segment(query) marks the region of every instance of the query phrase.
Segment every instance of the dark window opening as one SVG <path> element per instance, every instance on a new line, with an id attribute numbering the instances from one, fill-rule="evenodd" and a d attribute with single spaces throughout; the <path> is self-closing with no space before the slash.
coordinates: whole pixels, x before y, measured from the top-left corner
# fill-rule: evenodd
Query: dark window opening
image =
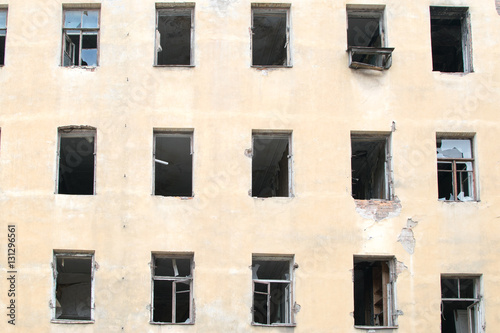
<path id="1" fill-rule="evenodd" d="M 252 266 L 253 292 L 253 324 L 271 325 L 288 324 L 292 324 L 292 303 L 291 299 L 292 295 L 291 286 L 292 281 L 291 260 L 276 258 L 272 259 L 264 258 L 253 258 Z"/>
<path id="2" fill-rule="evenodd" d="M 390 139 L 390 135 L 373 135 L 351 134 L 351 158 L 352 180 L 352 194 L 353 198 L 361 200 L 376 199 L 383 199 L 392 200 L 392 185 L 391 158 L 389 146 Z"/>
<path id="3" fill-rule="evenodd" d="M 0 10 L 0 66 L 3 66 L 5 63 L 5 44 L 6 40 L 7 24 L 7 10 Z"/>
<path id="4" fill-rule="evenodd" d="M 55 297 L 56 302 L 55 307 L 55 319 L 70 320 L 92 320 L 92 274 L 93 258 L 91 254 L 68 255 L 62 255 L 56 254 L 55 257 L 56 280 Z"/>
<path id="5" fill-rule="evenodd" d="M 461 278 L 441 277 L 441 295 L 442 299 L 441 314 L 441 333 L 473 333 L 480 332 L 480 320 L 479 315 L 481 303 L 481 298 L 479 297 L 478 282 L 478 278 L 465 277 Z"/>
<path id="6" fill-rule="evenodd" d="M 192 166 L 193 162 L 192 149 L 192 133 L 173 133 L 157 132 L 154 136 L 154 172 L 155 176 L 154 183 L 154 194 L 164 196 L 172 196 L 189 197 L 193 196 L 192 185 Z"/>
<path id="7" fill-rule="evenodd" d="M 94 194 L 95 166 L 95 130 L 59 129 L 59 149 L 58 194 L 90 195 Z"/>
<path id="8" fill-rule="evenodd" d="M 350 67 L 355 69 L 360 68 L 381 70 L 390 68 L 391 63 L 391 59 L 393 48 L 387 48 L 385 44 L 384 9 L 378 9 L 361 8 L 348 6 L 347 10 L 348 22 L 348 27 L 347 31 L 348 39 L 348 49 L 350 56 Z"/>
<path id="9" fill-rule="evenodd" d="M 192 262 L 192 256 L 177 256 L 153 255 L 153 260 L 154 264 L 153 271 L 153 295 L 152 322 L 177 324 L 182 323 L 192 323 Z"/>
<path id="10" fill-rule="evenodd" d="M 99 10 L 64 10 L 64 17 L 63 40 L 63 66 L 89 66 L 94 67 L 98 65 L 98 46 L 99 24 Z"/>
<path id="11" fill-rule="evenodd" d="M 291 187 L 290 134 L 253 134 L 253 141 L 252 170 L 252 197 L 287 197 L 291 196 Z"/>
<path id="12" fill-rule="evenodd" d="M 474 201 L 476 197 L 475 194 L 474 160 L 472 152 L 472 143 L 471 139 L 453 139 L 437 138 L 437 150 L 438 188 L 438 196 L 439 200 L 448 201 Z"/>
<path id="13" fill-rule="evenodd" d="M 289 63 L 289 38 L 288 15 L 288 9 L 284 8 L 252 8 L 252 14 L 253 18 L 252 25 L 252 64 L 255 66 L 287 66 Z"/>
<path id="14" fill-rule="evenodd" d="M 471 57 L 469 15 L 468 8 L 464 7 L 440 7 L 430 6 L 431 24 L 431 37 L 432 51 L 433 71 L 448 72 L 472 72 Z"/>
<path id="15" fill-rule="evenodd" d="M 162 9 L 157 11 L 156 47 L 156 65 L 191 65 L 192 61 L 192 52 L 193 12 L 193 8 L 173 8 L 171 9 Z"/>
<path id="16" fill-rule="evenodd" d="M 394 313 L 394 284 L 391 277 L 392 273 L 391 262 L 387 260 L 367 260 L 354 258 L 354 318 L 356 326 L 394 326 L 394 321 L 392 317 Z"/>

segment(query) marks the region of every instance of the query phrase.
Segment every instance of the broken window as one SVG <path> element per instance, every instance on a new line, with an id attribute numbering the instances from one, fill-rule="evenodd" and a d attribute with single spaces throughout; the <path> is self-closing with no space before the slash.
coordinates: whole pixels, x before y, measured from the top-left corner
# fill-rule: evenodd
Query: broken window
<path id="1" fill-rule="evenodd" d="M 476 199 L 475 190 L 474 163 L 472 148 L 472 139 L 449 138 L 437 137 L 437 150 L 438 184 L 438 194 L 439 200 L 450 201 L 472 201 Z"/>
<path id="2" fill-rule="evenodd" d="M 63 66 L 85 66 L 94 67 L 98 65 L 99 35 L 99 9 L 88 9 L 84 10 L 68 9 L 64 9 L 64 15 L 63 38 L 63 49 L 62 60 Z"/>
<path id="3" fill-rule="evenodd" d="M 390 134 L 381 134 L 351 133 L 351 158 L 352 180 L 352 194 L 353 198 L 362 200 L 375 199 L 383 199 L 392 200 L 393 196 L 392 183 L 392 173 L 390 143 Z"/>
<path id="4" fill-rule="evenodd" d="M 178 132 L 174 132 L 155 130 L 154 135 L 154 195 L 169 196 L 192 197 L 193 193 L 192 189 L 193 151 L 192 143 L 193 131 Z"/>
<path id="5" fill-rule="evenodd" d="M 385 6 L 369 6 L 347 5 L 347 21 L 348 27 L 347 31 L 349 59 L 349 67 L 356 69 L 370 69 L 381 70 L 388 69 L 391 65 L 393 48 L 386 47 L 387 43 L 386 38 L 384 16 Z"/>
<path id="6" fill-rule="evenodd" d="M 253 3 L 252 8 L 252 66 L 290 66 L 290 38 L 289 13 L 290 5 L 284 4 L 260 4 Z"/>
<path id="7" fill-rule="evenodd" d="M 73 127 L 63 127 L 59 128 L 59 140 L 58 159 L 59 163 L 58 172 L 58 179 L 57 194 L 63 194 L 90 195 L 94 194 L 95 176 L 95 140 L 96 132 L 95 128 L 89 127 Z"/>
<path id="8" fill-rule="evenodd" d="M 164 4 L 159 8 L 157 3 L 156 36 L 156 65 L 191 65 L 193 62 L 193 48 L 192 46 L 194 38 L 194 3 L 183 3 L 182 7 L 177 4 Z"/>
<path id="9" fill-rule="evenodd" d="M 253 289 L 252 324 L 257 325 L 293 325 L 293 311 L 292 307 L 293 303 L 292 279 L 293 273 L 293 258 L 289 256 L 280 257 L 262 256 L 253 256 L 252 261 L 252 271 Z"/>
<path id="10" fill-rule="evenodd" d="M 291 175 L 292 171 L 291 164 L 291 133 L 263 133 L 254 131 L 252 137 L 253 142 L 252 155 L 252 197 L 288 197 L 292 196 L 292 179 Z"/>
<path id="11" fill-rule="evenodd" d="M 355 326 L 369 326 L 376 327 L 381 326 L 390 327 L 397 326 L 396 300 L 395 299 L 396 292 L 395 285 L 396 280 L 395 271 L 395 258 L 374 258 L 358 257 L 354 256 L 354 314 Z"/>
<path id="12" fill-rule="evenodd" d="M 7 22 L 7 10 L 5 9 L 0 9 L 0 66 L 3 66 L 5 63 L 5 48 L 6 42 Z"/>
<path id="13" fill-rule="evenodd" d="M 70 253 L 54 252 L 54 263 L 53 261 L 55 290 L 54 301 L 54 321 L 92 321 L 94 309 L 93 289 L 94 277 L 94 253 Z"/>
<path id="14" fill-rule="evenodd" d="M 482 322 L 482 307 L 479 277 L 464 276 L 460 277 L 445 276 L 441 276 L 441 333 L 480 333 L 484 332 Z"/>
<path id="15" fill-rule="evenodd" d="M 152 254 L 152 304 L 151 319 L 152 323 L 177 324 L 190 324 L 194 323 L 193 312 L 193 255 L 161 254 Z"/>
<path id="16" fill-rule="evenodd" d="M 471 34 L 469 12 L 467 7 L 446 7 L 430 6 L 431 28 L 431 37 L 432 51 L 433 71 L 448 72 L 473 72 L 472 63 Z"/>

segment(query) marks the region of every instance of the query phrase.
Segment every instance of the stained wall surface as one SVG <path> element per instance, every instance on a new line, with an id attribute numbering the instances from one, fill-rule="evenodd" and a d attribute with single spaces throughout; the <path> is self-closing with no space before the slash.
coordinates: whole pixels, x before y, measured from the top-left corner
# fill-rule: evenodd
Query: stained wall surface
<path id="1" fill-rule="evenodd" d="M 195 0 L 193 67 L 155 67 L 155 0 L 85 0 L 86 4 L 100 4 L 99 66 L 92 68 L 61 67 L 63 4 L 79 4 L 73 0 L 1 1 L 8 9 L 5 65 L 0 68 L 0 274 L 1 332 L 348 332 L 367 332 L 353 326 L 353 255 L 395 256 L 398 261 L 396 308 L 401 311 L 397 328 L 380 332 L 440 333 L 441 274 L 473 274 L 482 278 L 485 330 L 493 333 L 500 324 L 500 255 L 500 151 L 498 142 L 500 93 L 500 18 L 493 0 L 355 1 L 293 0 L 290 7 L 290 68 L 256 68 L 251 66 L 251 2 L 242 0 Z M 252 326 L 252 254 L 293 255 L 298 268 L 294 270 L 294 300 L 300 307 L 293 328 Z M 194 252 L 194 325 L 150 325 L 152 252 Z M 94 272 L 94 324 L 51 324 L 54 287 L 52 262 L 54 250 L 94 251 L 98 268 Z M 370 206 L 368 202 L 355 202 L 351 195 L 351 131 L 391 133 L 394 200 Z M 292 131 L 293 197 L 256 199 L 250 195 L 252 130 Z M 392 66 L 387 71 L 357 70 L 348 68 L 346 4 L 384 4 L 388 46 L 394 47 Z M 469 7 L 474 73 L 442 73 L 432 71 L 429 8 L 433 5 Z M 193 129 L 193 198 L 153 196 L 153 129 Z M 71 125 L 96 127 L 96 151 L 95 195 L 56 195 L 58 127 Z M 436 133 L 465 133 L 473 137 L 478 200 L 470 202 L 446 202 L 437 200 Z M 16 326 L 8 324 L 7 237 L 7 225 L 16 225 Z"/>

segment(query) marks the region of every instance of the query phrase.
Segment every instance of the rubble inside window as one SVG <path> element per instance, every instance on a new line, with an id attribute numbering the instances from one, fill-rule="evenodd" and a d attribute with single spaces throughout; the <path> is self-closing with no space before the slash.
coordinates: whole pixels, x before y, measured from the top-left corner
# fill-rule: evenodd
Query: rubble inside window
<path id="1" fill-rule="evenodd" d="M 253 288 L 252 325 L 280 326 L 293 324 L 292 293 L 293 258 L 287 257 L 282 257 L 254 256 L 252 262 L 252 272 Z"/>
<path id="2" fill-rule="evenodd" d="M 393 200 L 393 188 L 390 143 L 390 134 L 379 134 L 351 133 L 351 159 L 352 181 L 352 195 L 354 199 L 362 200 L 377 199 Z"/>
<path id="3" fill-rule="evenodd" d="M 152 271 L 152 303 L 151 322 L 159 324 L 190 324 L 194 323 L 193 310 L 193 254 L 185 255 L 152 254 L 152 260 L 153 264 Z"/>
<path id="4" fill-rule="evenodd" d="M 348 27 L 347 31 L 349 60 L 349 67 L 355 69 L 367 69 L 382 70 L 389 69 L 392 63 L 392 53 L 394 48 L 385 47 L 387 43 L 386 38 L 384 16 L 385 6 L 369 6 L 349 5 L 347 8 Z"/>
<path id="5" fill-rule="evenodd" d="M 437 138 L 437 147 L 438 189 L 438 194 L 439 200 L 446 201 L 472 201 L 476 200 L 475 189 L 475 181 L 474 160 L 472 152 L 472 139 L 444 138 Z"/>
<path id="6" fill-rule="evenodd" d="M 95 128 L 84 126 L 73 127 L 63 127 L 59 128 L 59 152 L 58 180 L 57 193 L 60 194 L 86 195 L 90 195 L 94 194 L 95 177 L 95 139 L 96 133 Z"/>
<path id="7" fill-rule="evenodd" d="M 252 4 L 252 66 L 290 66 L 290 38 L 289 15 L 289 7 L 284 4 L 275 5 L 271 4 Z"/>
<path id="8" fill-rule="evenodd" d="M 193 59 L 193 49 L 192 45 L 194 37 L 194 3 L 183 3 L 183 6 L 174 6 L 167 8 L 161 7 L 157 9 L 156 34 L 156 65 L 184 65 L 182 66 L 192 65 Z"/>
<path id="9" fill-rule="evenodd" d="M 467 276 L 459 277 L 441 276 L 441 333 L 480 333 L 484 332 L 483 326 L 482 309 L 482 298 L 480 292 L 480 286 L 478 277 Z"/>
<path id="10" fill-rule="evenodd" d="M 54 321 L 93 321 L 93 309 L 94 307 L 93 294 L 94 258 L 93 253 L 54 253 L 55 300 L 55 306 Z"/>
<path id="11" fill-rule="evenodd" d="M 66 9 L 64 12 L 63 43 L 62 62 L 63 66 L 82 66 L 94 67 L 98 65 L 99 35 L 99 9 L 80 10 Z"/>
<path id="12" fill-rule="evenodd" d="M 395 307 L 395 284 L 396 276 L 394 258 L 367 258 L 355 256 L 353 276 L 354 280 L 354 316 L 355 326 L 372 327 L 393 327 L 397 325 L 397 315 Z"/>
<path id="13" fill-rule="evenodd" d="M 7 22 L 7 10 L 5 9 L 1 9 L 0 7 L 0 66 L 3 66 L 5 63 L 5 50 L 6 42 Z"/>
<path id="14" fill-rule="evenodd" d="M 292 196 L 291 175 L 292 171 L 291 162 L 291 133 L 266 133 L 254 132 L 252 136 L 253 143 L 252 154 L 252 197 L 288 197 Z"/>
<path id="15" fill-rule="evenodd" d="M 467 73 L 473 71 L 472 60 L 470 16 L 467 7 L 448 7 L 430 6 L 431 26 L 431 37 L 432 51 L 433 71 L 446 72 L 462 72 Z"/>
<path id="16" fill-rule="evenodd" d="M 193 169 L 193 150 L 192 145 L 193 131 L 183 131 L 181 132 L 156 130 L 154 133 L 154 195 L 166 196 L 193 197 L 192 185 Z"/>

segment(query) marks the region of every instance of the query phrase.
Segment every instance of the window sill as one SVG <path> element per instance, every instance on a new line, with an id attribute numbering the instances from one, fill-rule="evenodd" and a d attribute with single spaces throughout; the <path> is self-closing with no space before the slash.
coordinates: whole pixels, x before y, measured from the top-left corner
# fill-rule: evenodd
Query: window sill
<path id="1" fill-rule="evenodd" d="M 59 67 L 66 68 L 71 68 L 71 69 L 75 68 L 86 69 L 93 70 L 99 67 L 100 66 L 75 66 L 77 65 L 67 66 L 62 65 Z"/>
<path id="2" fill-rule="evenodd" d="M 156 322 L 150 321 L 149 324 L 154 325 L 194 325 L 194 321 L 186 322 L 176 323 L 160 322 Z"/>
<path id="3" fill-rule="evenodd" d="M 85 320 L 67 319 L 53 319 L 52 318 L 51 323 L 58 324 L 94 324 L 95 322 L 95 320 Z"/>
<path id="4" fill-rule="evenodd" d="M 287 324 L 283 323 L 268 324 L 264 324 L 252 322 L 252 326 L 270 327 L 292 327 L 290 328 L 296 327 L 296 324 L 294 322 L 293 324 L 291 323 Z"/>
<path id="5" fill-rule="evenodd" d="M 354 325 L 354 328 L 358 329 L 371 330 L 382 330 L 386 329 L 387 330 L 398 329 L 398 326 L 362 326 Z"/>
<path id="6" fill-rule="evenodd" d="M 184 68 L 193 68 L 196 66 L 192 64 L 188 65 L 178 65 L 172 64 L 170 65 L 153 65 L 153 67 L 162 68 L 173 68 L 177 67 Z"/>
<path id="7" fill-rule="evenodd" d="M 293 68 L 293 66 L 291 65 L 251 65 L 251 68 L 254 68 L 258 70 L 272 69 L 289 68 Z"/>

